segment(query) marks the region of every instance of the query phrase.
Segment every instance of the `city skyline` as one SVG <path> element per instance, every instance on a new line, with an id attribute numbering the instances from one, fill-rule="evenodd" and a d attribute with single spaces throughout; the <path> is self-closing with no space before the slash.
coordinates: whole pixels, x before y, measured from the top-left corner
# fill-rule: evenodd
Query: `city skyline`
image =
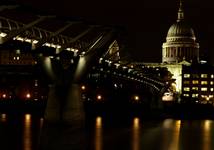
<path id="1" fill-rule="evenodd" d="M 117 1 L 117 2 L 112 1 L 114 0 L 100 2 L 95 0 L 89 2 L 81 0 L 82 1 L 67 1 L 63 0 L 59 2 L 55 2 L 47 1 L 39 3 L 43 1 L 34 1 L 20 0 L 15 2 L 16 3 L 34 8 L 40 11 L 45 11 L 51 14 L 53 14 L 70 17 L 78 17 L 88 21 L 106 24 L 122 26 L 128 31 L 128 36 L 129 44 L 130 54 L 134 60 L 150 62 L 161 62 L 161 54 L 162 44 L 165 40 L 169 27 L 176 21 L 178 8 L 178 0 L 170 1 L 171 0 L 157 1 L 142 1 L 142 4 L 138 3 Z M 211 0 L 204 2 L 200 1 L 188 0 L 184 0 L 185 14 L 185 18 L 190 24 L 195 32 L 197 42 L 199 42 L 200 46 L 200 52 L 202 55 L 209 56 L 209 60 L 213 63 L 211 59 L 214 55 L 212 43 L 212 38 L 214 31 L 213 27 L 214 25 L 214 15 L 213 3 Z M 14 2 L 14 0 L 9 1 Z"/>

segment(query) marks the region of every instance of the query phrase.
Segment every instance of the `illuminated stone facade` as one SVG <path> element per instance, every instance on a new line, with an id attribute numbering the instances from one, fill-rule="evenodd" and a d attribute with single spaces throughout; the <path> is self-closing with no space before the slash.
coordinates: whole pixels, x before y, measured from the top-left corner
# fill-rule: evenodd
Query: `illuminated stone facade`
<path id="1" fill-rule="evenodd" d="M 192 62 L 197 63 L 199 62 L 199 43 L 196 42 L 196 38 L 193 30 L 191 27 L 184 18 L 184 13 L 182 1 L 180 1 L 180 5 L 179 7 L 177 20 L 169 29 L 167 34 L 166 41 L 162 46 L 162 63 L 144 63 L 145 66 L 160 67 L 164 67 L 168 69 L 168 71 L 170 71 L 172 75 L 172 79 L 174 79 L 175 80 L 174 85 L 176 89 L 175 90 L 178 94 L 182 94 L 182 82 L 183 67 L 186 66 L 191 66 Z"/>
<path id="2" fill-rule="evenodd" d="M 168 69 L 168 70 L 172 75 L 172 79 L 175 79 L 175 87 L 176 92 L 181 93 L 182 93 L 182 74 L 183 66 L 190 66 L 191 64 L 186 61 L 182 61 L 182 62 L 175 64 L 154 63 L 144 63 L 145 66 L 150 67 L 155 67 L 153 68 L 160 67 L 164 67 Z"/>
<path id="3" fill-rule="evenodd" d="M 193 30 L 184 18 L 184 13 L 183 9 L 182 2 L 180 2 L 180 7 L 178 11 L 178 15 L 177 22 L 175 23 L 169 28 L 165 43 L 163 43 L 162 48 L 162 62 L 165 63 L 177 63 L 182 61 L 185 60 L 189 62 L 197 61 L 198 63 L 199 59 L 199 45 L 196 41 L 196 38 Z"/>

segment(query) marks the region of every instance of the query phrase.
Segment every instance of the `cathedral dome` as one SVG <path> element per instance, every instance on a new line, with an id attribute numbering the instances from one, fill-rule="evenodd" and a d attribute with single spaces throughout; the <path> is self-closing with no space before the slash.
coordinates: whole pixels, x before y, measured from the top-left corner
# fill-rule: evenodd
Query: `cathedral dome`
<path id="1" fill-rule="evenodd" d="M 178 38 L 180 37 L 180 38 L 184 37 L 188 38 L 195 39 L 195 35 L 193 30 L 189 24 L 184 21 L 179 21 L 175 23 L 169 28 L 167 36 L 167 38 L 173 38 L 171 37 Z"/>
<path id="2" fill-rule="evenodd" d="M 162 46 L 162 62 L 171 63 L 177 63 L 181 62 L 185 59 L 186 61 L 191 62 L 194 60 L 199 60 L 199 43 L 196 42 L 196 38 L 193 30 L 184 17 L 184 11 L 183 4 L 182 0 L 180 0 L 180 4 L 178 12 L 177 21 L 173 24 L 171 26 L 168 31 L 165 44 L 164 42 Z"/>

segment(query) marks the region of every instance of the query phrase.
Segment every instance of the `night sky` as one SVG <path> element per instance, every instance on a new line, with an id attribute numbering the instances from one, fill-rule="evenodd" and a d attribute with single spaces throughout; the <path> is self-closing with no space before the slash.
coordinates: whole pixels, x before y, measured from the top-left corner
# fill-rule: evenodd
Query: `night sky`
<path id="1" fill-rule="evenodd" d="M 133 60 L 138 61 L 154 62 L 161 61 L 161 48 L 162 44 L 165 40 L 166 35 L 169 28 L 176 20 L 177 16 L 178 4 L 178 0 L 145 0 L 141 1 L 109 0 L 76 0 L 78 1 L 69 0 L 17 0 L 16 3 L 34 8 L 40 11 L 45 11 L 51 14 L 62 15 L 60 16 L 78 17 L 88 21 L 94 22 L 102 24 L 122 26 L 127 30 L 128 42 L 128 52 L 133 59 Z M 185 18 L 188 20 L 195 32 L 196 38 L 200 45 L 201 56 L 208 59 L 214 63 L 214 49 L 213 45 L 214 39 L 213 37 L 214 33 L 214 4 L 213 0 L 185 0 L 184 7 L 185 5 Z M 16 0 L 10 0 L 11 2 Z"/>

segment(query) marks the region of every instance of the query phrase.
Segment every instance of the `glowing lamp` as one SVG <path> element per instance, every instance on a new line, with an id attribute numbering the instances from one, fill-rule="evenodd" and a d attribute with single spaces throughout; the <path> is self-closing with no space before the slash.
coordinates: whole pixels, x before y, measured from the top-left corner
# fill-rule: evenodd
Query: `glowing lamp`
<path id="1" fill-rule="evenodd" d="M 26 98 L 30 98 L 31 96 L 28 92 L 26 95 Z"/>
<path id="2" fill-rule="evenodd" d="M 97 99 L 100 100 L 102 99 L 102 96 L 101 95 L 97 95 Z"/>
<path id="3" fill-rule="evenodd" d="M 6 94 L 3 94 L 2 97 L 5 98 L 6 98 Z"/>
<path id="4" fill-rule="evenodd" d="M 83 84 L 81 87 L 82 90 L 85 90 L 86 88 Z"/>
<path id="5" fill-rule="evenodd" d="M 134 100 L 137 101 L 139 100 L 139 96 L 134 96 Z"/>

